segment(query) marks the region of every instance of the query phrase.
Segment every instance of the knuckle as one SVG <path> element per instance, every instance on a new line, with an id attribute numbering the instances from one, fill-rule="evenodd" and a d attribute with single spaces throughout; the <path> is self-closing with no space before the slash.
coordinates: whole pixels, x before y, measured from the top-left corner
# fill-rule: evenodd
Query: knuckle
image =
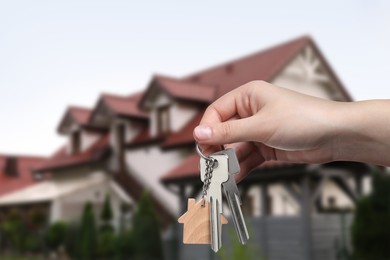
<path id="1" fill-rule="evenodd" d="M 231 133 L 232 135 L 231 130 L 232 132 L 231 122 L 229 121 L 227 121 L 222 124 L 221 135 L 222 141 L 226 141 L 230 139 L 231 137 Z"/>

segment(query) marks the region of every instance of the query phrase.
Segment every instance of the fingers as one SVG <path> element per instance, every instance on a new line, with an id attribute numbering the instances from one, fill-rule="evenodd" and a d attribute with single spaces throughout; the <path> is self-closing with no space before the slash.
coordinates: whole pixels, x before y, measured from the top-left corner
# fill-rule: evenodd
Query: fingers
<path id="1" fill-rule="evenodd" d="M 215 123 L 211 126 L 205 125 L 200 125 L 194 129 L 194 137 L 197 142 L 201 144 L 215 145 L 216 144 L 226 144 L 238 142 L 253 141 L 261 142 L 264 137 L 262 134 L 262 128 L 260 120 L 260 115 L 257 115 L 241 119 L 222 122 L 220 123 Z"/>
<path id="2" fill-rule="evenodd" d="M 235 176 L 236 182 L 239 182 L 245 178 L 250 172 L 252 170 L 256 167 L 263 163 L 265 160 L 264 156 L 262 154 L 261 150 L 252 142 L 241 142 L 239 143 L 231 144 L 226 147 L 227 148 L 231 148 L 235 150 L 238 159 L 240 163 L 240 173 Z"/>
<path id="3" fill-rule="evenodd" d="M 231 91 L 219 98 L 210 105 L 206 110 L 200 123 L 200 125 L 214 125 L 212 124 L 223 122 L 232 118 L 238 115 L 240 117 L 247 117 L 251 115 L 251 107 L 260 102 L 260 100 L 254 99 L 251 105 L 250 99 L 253 94 L 253 90 L 261 86 L 263 87 L 268 84 L 264 82 L 260 81 L 254 81 L 243 85 Z"/>
<path id="4" fill-rule="evenodd" d="M 240 163 L 240 169 L 241 167 L 240 173 L 235 176 L 235 179 L 237 183 L 241 181 L 248 176 L 253 169 L 265 162 L 265 160 L 263 156 L 259 153 L 259 150 L 255 149 L 253 149 L 251 154 Z"/>
<path id="5" fill-rule="evenodd" d="M 238 96 L 237 93 L 239 89 L 236 89 L 224 95 L 212 103 L 206 110 L 201 120 L 199 125 L 212 125 L 216 123 L 225 121 L 237 114 L 237 100 Z"/>

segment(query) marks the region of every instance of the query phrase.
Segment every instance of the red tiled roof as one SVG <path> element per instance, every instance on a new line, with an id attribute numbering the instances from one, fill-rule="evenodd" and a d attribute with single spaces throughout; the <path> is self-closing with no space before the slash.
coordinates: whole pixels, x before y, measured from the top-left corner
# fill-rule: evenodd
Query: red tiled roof
<path id="1" fill-rule="evenodd" d="M 85 125 L 89 123 L 88 122 L 91 111 L 90 109 L 81 107 L 74 106 L 70 106 L 68 109 L 68 111 L 72 117 L 77 123 L 81 125 Z"/>
<path id="2" fill-rule="evenodd" d="M 102 158 L 109 146 L 109 138 L 110 140 L 109 134 L 104 134 L 92 145 L 84 151 L 77 154 L 71 155 L 67 154 L 67 147 L 65 146 L 59 149 L 53 156 L 48 159 L 40 166 L 35 168 L 34 171 L 38 172 L 42 172 L 53 171 L 65 168 L 83 165 L 90 163 L 95 162 Z"/>
<path id="3" fill-rule="evenodd" d="M 143 111 L 139 109 L 138 104 L 140 100 L 141 100 L 143 96 L 143 92 L 141 92 L 128 96 L 120 96 L 109 94 L 102 94 L 101 98 L 110 109 L 116 114 L 121 116 L 134 117 L 138 118 L 147 119 L 148 118 L 148 114 Z"/>
<path id="4" fill-rule="evenodd" d="M 173 133 L 167 137 L 165 141 L 160 145 L 164 149 L 168 149 L 177 146 L 194 143 L 193 130 L 196 126 L 198 126 L 201 119 L 203 115 L 203 111 L 201 112 L 200 112 L 191 120 L 182 129 L 175 133 Z"/>
<path id="5" fill-rule="evenodd" d="M 87 108 L 75 106 L 69 106 L 66 110 L 58 126 L 57 130 L 59 133 L 63 133 L 63 129 L 64 125 L 67 121 L 68 118 L 70 117 L 72 121 L 81 126 L 87 126 L 91 112 L 91 110 Z"/>
<path id="6" fill-rule="evenodd" d="M 195 178 L 199 177 L 199 164 L 200 158 L 198 154 L 194 153 L 187 158 L 183 162 L 163 176 L 162 176 L 161 180 L 164 182 L 174 181 L 180 179 Z M 256 169 L 266 169 L 275 168 L 289 166 L 293 164 L 279 161 L 266 161 Z"/>
<path id="7" fill-rule="evenodd" d="M 156 135 L 154 136 L 150 135 L 150 129 L 147 127 L 146 127 L 140 131 L 138 135 L 137 135 L 129 142 L 126 145 L 127 148 L 134 148 L 153 143 L 163 141 L 169 134 L 170 133 L 165 133 Z"/>
<path id="8" fill-rule="evenodd" d="M 307 35 L 259 52 L 215 67 L 210 69 L 199 72 L 183 78 L 183 80 L 190 82 L 194 82 L 207 85 L 216 86 L 217 88 L 216 98 L 221 96 L 239 86 L 253 80 L 262 80 L 271 81 L 295 56 L 305 46 L 313 41 Z"/>
<path id="9" fill-rule="evenodd" d="M 183 99 L 190 100 L 202 101 L 206 103 L 209 103 L 213 101 L 215 97 L 215 90 L 214 86 L 205 85 L 203 84 L 185 81 L 180 80 L 165 76 L 160 75 L 156 75 L 154 78 L 159 85 L 163 87 L 167 90 L 169 94 L 175 97 Z"/>
<path id="10" fill-rule="evenodd" d="M 26 187 L 32 185 L 37 181 L 33 178 L 32 170 L 34 167 L 38 167 L 47 159 L 42 157 L 24 156 L 16 156 L 0 155 L 0 196 Z M 13 177 L 14 176 L 9 176 L 5 173 L 5 169 L 7 162 L 10 158 L 14 159 L 16 164 L 17 176 Z"/>

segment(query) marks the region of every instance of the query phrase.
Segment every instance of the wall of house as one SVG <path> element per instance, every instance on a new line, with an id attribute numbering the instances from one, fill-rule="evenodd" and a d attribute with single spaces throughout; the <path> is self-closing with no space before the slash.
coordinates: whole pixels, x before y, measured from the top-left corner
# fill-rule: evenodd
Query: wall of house
<path id="1" fill-rule="evenodd" d="M 126 161 L 129 168 L 129 172 L 141 183 L 158 199 L 162 202 L 162 204 L 167 206 L 168 210 L 174 215 L 178 215 L 179 205 L 179 201 L 177 196 L 160 183 L 160 179 L 163 174 L 165 174 L 174 167 L 178 165 L 184 158 L 184 151 L 180 150 L 166 151 L 161 150 L 157 145 L 151 145 L 137 149 L 133 149 L 126 151 Z"/>
<path id="2" fill-rule="evenodd" d="M 101 134 L 95 133 L 94 133 L 82 130 L 81 133 L 81 151 L 85 151 L 87 149 L 92 145 L 99 139 L 100 135 Z"/>
<path id="3" fill-rule="evenodd" d="M 110 180 L 108 175 L 103 172 L 97 171 L 83 174 L 66 173 L 59 176 L 54 176 L 53 180 L 60 194 L 52 203 L 51 214 L 51 221 L 53 222 L 58 220 L 71 221 L 80 220 L 86 202 L 91 202 L 94 208 L 96 217 L 99 223 L 99 218 L 106 194 L 110 195 L 111 204 L 113 215 L 113 223 L 114 227 L 119 228 L 121 213 L 121 205 L 124 203 L 133 204 L 133 200 L 124 193 L 120 187 Z"/>
<path id="4" fill-rule="evenodd" d="M 120 124 L 124 124 L 125 126 L 125 142 L 130 142 L 135 136 L 139 134 L 142 128 L 140 124 L 129 120 L 118 119 L 114 119 L 116 120 L 111 124 L 110 129 L 110 134 L 111 132 L 110 138 L 110 142 L 111 146 L 116 148 L 118 147 L 116 135 L 117 132 L 115 128 Z"/>
<path id="5" fill-rule="evenodd" d="M 173 103 L 173 99 L 166 94 L 162 91 L 158 91 L 158 93 L 153 102 L 153 105 L 151 105 L 150 116 L 150 135 L 155 137 L 158 133 L 158 123 L 157 112 L 158 108 L 164 106 L 169 105 Z M 171 115 L 171 111 L 172 107 L 169 108 L 169 112 Z"/>
<path id="6" fill-rule="evenodd" d="M 71 128 L 74 129 L 71 131 L 81 131 L 80 142 L 80 147 L 81 151 L 85 151 L 87 149 L 92 145 L 99 139 L 100 135 L 101 134 L 90 132 L 91 131 L 80 130 L 80 128 L 76 127 Z M 72 150 L 71 146 L 72 144 L 72 140 L 71 135 L 70 133 L 67 137 L 67 150 L 68 154 L 70 154 Z"/>
<path id="7" fill-rule="evenodd" d="M 274 216 L 289 216 L 296 215 L 300 212 L 300 208 L 298 204 L 295 200 L 295 199 L 291 197 L 282 185 L 276 184 L 274 185 L 270 185 L 269 188 L 269 195 L 271 196 L 273 205 L 272 206 L 272 212 Z"/>
<path id="8" fill-rule="evenodd" d="M 278 184 L 268 186 L 268 193 L 271 197 L 272 202 L 272 214 L 270 215 L 277 216 L 292 216 L 300 214 L 300 207 L 293 197 L 285 190 L 283 186 Z M 261 188 L 258 186 L 252 186 L 248 192 L 247 196 L 251 197 L 253 214 L 254 218 L 263 215 L 262 208 L 262 201 Z"/>
<path id="9" fill-rule="evenodd" d="M 329 180 L 327 180 L 324 186 L 323 192 L 321 197 L 322 205 L 327 208 L 329 208 L 330 204 L 329 202 L 331 198 L 335 198 L 335 203 L 337 208 L 352 208 L 354 207 L 353 203 L 344 193 L 333 181 Z"/>
<path id="10" fill-rule="evenodd" d="M 294 198 L 285 190 L 283 186 L 278 184 L 275 184 L 268 187 L 272 202 L 272 216 L 292 216 L 300 214 L 300 207 Z M 329 208 L 329 202 L 332 197 L 335 201 L 336 207 L 341 208 L 352 208 L 354 207 L 353 203 L 345 193 L 332 181 L 328 180 L 325 184 L 321 196 L 321 202 L 324 208 Z M 263 215 L 262 208 L 261 188 L 258 186 L 252 186 L 249 190 L 247 196 L 250 196 L 252 203 L 251 207 L 253 216 L 256 217 Z M 367 194 L 369 191 L 369 178 L 365 178 L 363 189 L 364 194 Z M 353 182 L 352 178 L 350 181 Z M 354 187 L 353 185 L 350 187 Z M 244 200 L 244 204 L 246 203 Z"/>
<path id="11" fill-rule="evenodd" d="M 155 100 L 155 102 L 152 107 L 150 113 L 150 132 L 152 136 L 157 135 L 158 128 L 157 121 L 157 109 L 163 106 L 170 105 L 169 109 L 170 119 L 170 129 L 174 132 L 179 131 L 183 127 L 197 114 L 198 110 L 196 107 L 189 105 L 184 102 L 177 101 L 173 99 L 163 92 L 161 90 Z"/>
<path id="12" fill-rule="evenodd" d="M 315 57 L 313 52 L 309 50 L 310 55 L 308 56 L 307 52 L 305 49 L 302 53 L 295 58 L 293 60 L 272 82 L 274 84 L 283 87 L 306 94 L 322 98 L 331 99 L 337 98 L 340 93 L 334 93 L 330 87 L 333 83 L 325 80 L 326 74 L 321 74 L 322 80 L 317 80 L 308 74 L 306 67 L 315 66 L 321 66 L 315 64 L 320 64 L 320 60 L 316 57 Z"/>
<path id="13" fill-rule="evenodd" d="M 198 108 L 197 110 L 194 106 L 188 105 L 183 102 L 174 102 L 172 106 L 170 111 L 171 125 L 171 130 L 175 132 L 179 131 L 180 130 L 198 113 Z"/>

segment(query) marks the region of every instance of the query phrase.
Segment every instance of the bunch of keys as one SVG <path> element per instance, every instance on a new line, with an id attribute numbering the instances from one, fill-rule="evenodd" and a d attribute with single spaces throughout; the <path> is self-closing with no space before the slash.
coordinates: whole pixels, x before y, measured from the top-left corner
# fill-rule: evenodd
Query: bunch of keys
<path id="1" fill-rule="evenodd" d="M 233 149 L 227 149 L 205 156 L 197 144 L 196 149 L 201 158 L 200 161 L 200 176 L 203 183 L 202 200 L 195 205 L 195 199 L 189 199 L 189 210 L 204 212 L 198 216 L 195 214 L 190 215 L 189 211 L 179 218 L 179 222 L 185 224 L 184 231 L 184 243 L 205 244 L 210 244 L 213 251 L 217 252 L 222 247 L 222 224 L 228 223 L 223 215 L 222 190 L 224 191 L 230 210 L 234 224 L 239 240 L 242 244 L 246 244 L 249 238 L 248 233 L 241 209 L 241 201 L 238 188 L 234 178 L 235 174 L 239 173 L 240 169 L 239 163 L 236 155 Z M 186 220 L 192 217 L 189 222 L 197 222 L 191 231 L 186 232 Z M 202 219 L 210 221 L 206 225 Z M 210 234 L 208 238 L 201 234 Z M 197 237 L 197 240 L 191 240 L 191 237 Z M 209 232 L 202 232 L 203 229 Z"/>

